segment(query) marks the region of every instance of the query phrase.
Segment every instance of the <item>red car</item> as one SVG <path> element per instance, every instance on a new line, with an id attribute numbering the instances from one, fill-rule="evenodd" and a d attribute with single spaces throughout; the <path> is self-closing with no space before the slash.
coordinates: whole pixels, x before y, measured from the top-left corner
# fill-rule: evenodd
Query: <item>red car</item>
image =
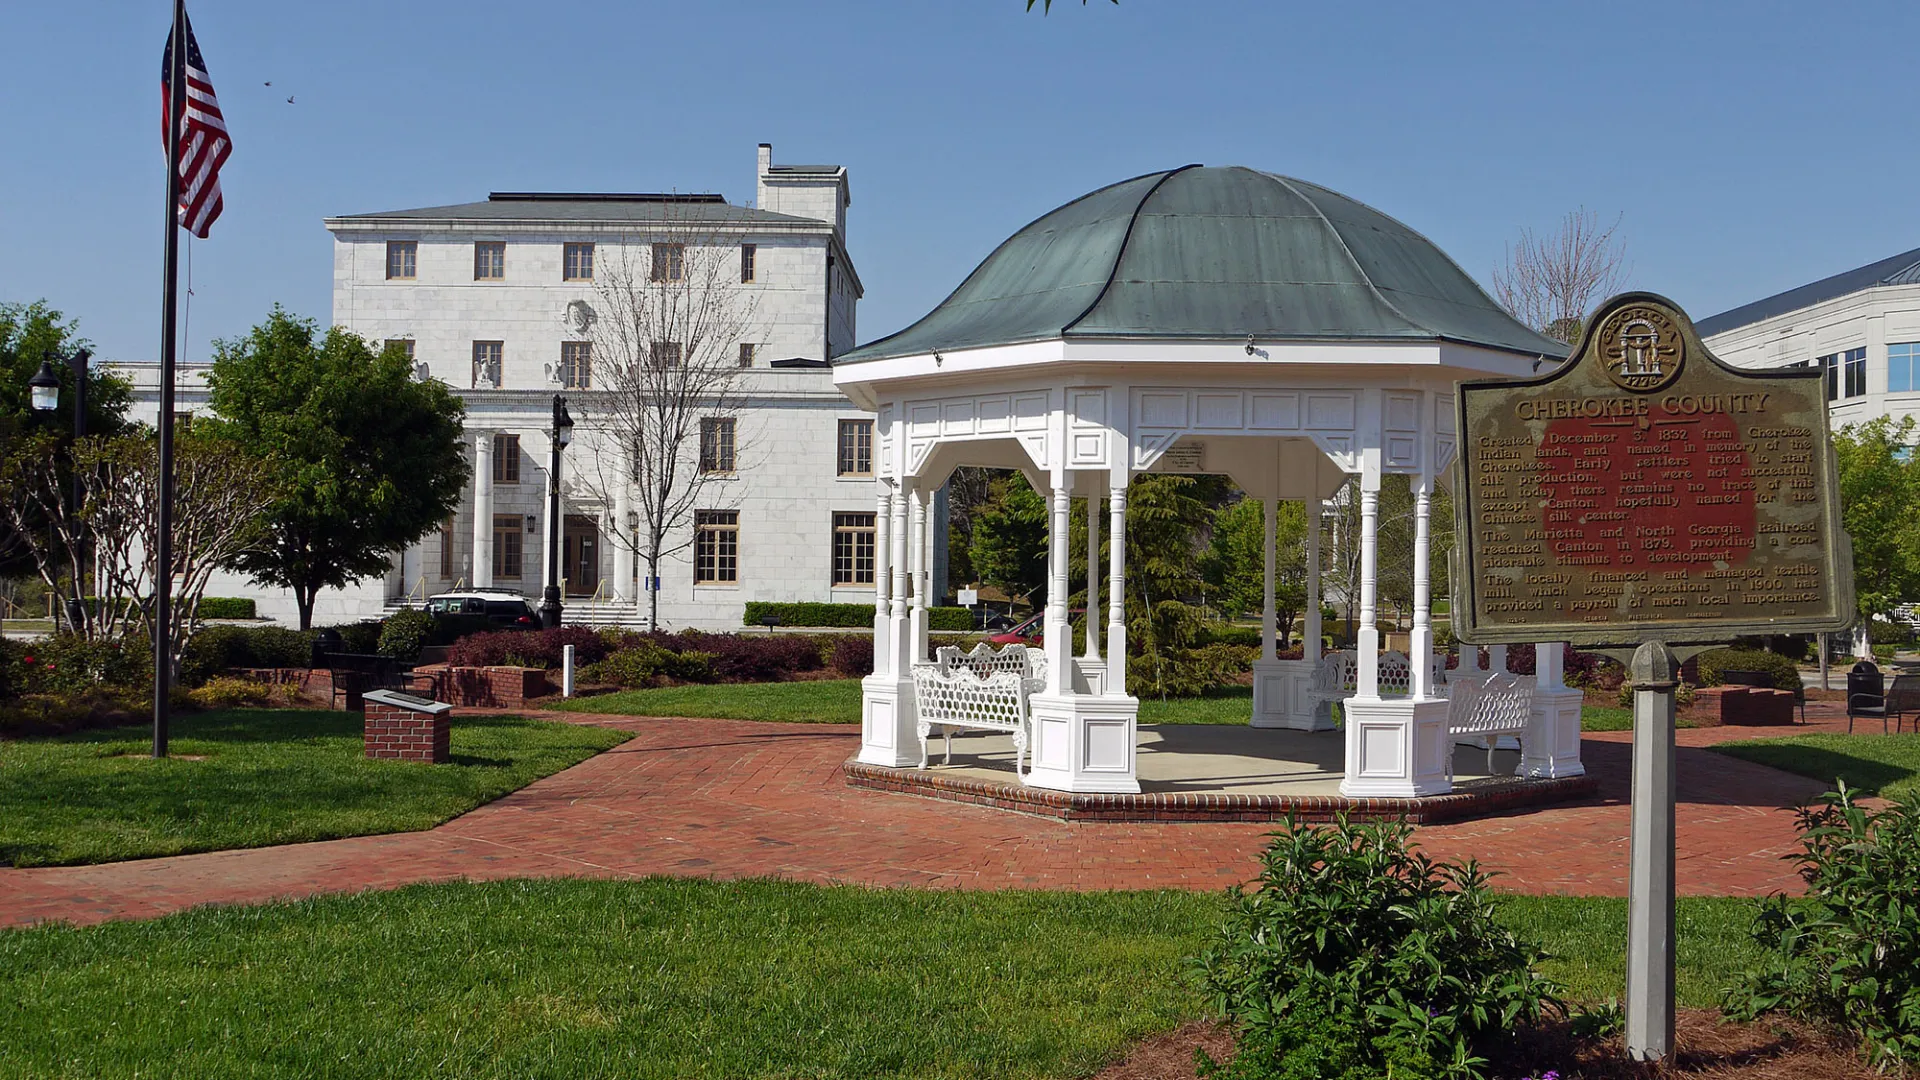
<path id="1" fill-rule="evenodd" d="M 1038 612 L 1017 624 L 1009 630 L 988 636 L 985 641 L 996 646 L 1015 644 L 1034 646 L 1042 645 L 1045 616 L 1044 612 Z M 1069 618 L 1084 616 L 1085 609 L 1073 609 Z"/>

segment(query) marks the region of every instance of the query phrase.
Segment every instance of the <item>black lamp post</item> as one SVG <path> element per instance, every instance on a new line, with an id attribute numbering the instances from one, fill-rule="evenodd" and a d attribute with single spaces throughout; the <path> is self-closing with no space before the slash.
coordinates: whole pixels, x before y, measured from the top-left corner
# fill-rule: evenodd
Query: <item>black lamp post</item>
<path id="1" fill-rule="evenodd" d="M 29 383 L 32 409 L 39 412 L 52 413 L 59 405 L 60 381 L 49 361 L 44 361 Z M 89 350 L 82 348 L 75 351 L 67 360 L 74 373 L 75 388 L 74 409 L 74 435 L 76 442 L 86 434 L 86 398 Z M 84 620 L 83 594 L 85 583 L 77 577 L 73 584 L 73 595 L 65 603 L 69 628 L 77 632 L 82 629 Z M 74 480 L 74 510 L 77 528 L 79 510 L 84 499 L 84 490 L 76 468 Z"/>
<path id="2" fill-rule="evenodd" d="M 560 505 L 561 481 L 561 451 L 570 443 L 573 422 L 566 408 L 566 398 L 556 394 L 553 399 L 553 409 L 550 445 L 550 483 L 547 538 L 547 584 L 544 589 L 539 611 L 543 628 L 552 628 L 560 625 L 563 608 L 561 600 L 559 550 L 561 546 Z"/>

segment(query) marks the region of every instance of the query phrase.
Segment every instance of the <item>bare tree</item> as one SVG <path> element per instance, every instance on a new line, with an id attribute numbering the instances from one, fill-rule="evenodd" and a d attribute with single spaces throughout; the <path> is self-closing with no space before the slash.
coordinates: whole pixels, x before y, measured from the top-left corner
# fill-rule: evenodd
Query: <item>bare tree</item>
<path id="1" fill-rule="evenodd" d="M 741 288 L 740 238 L 687 222 L 668 223 L 650 243 L 633 242 L 611 245 L 610 258 L 595 269 L 596 310 L 587 321 L 592 346 L 594 391 L 578 398 L 584 425 L 607 443 L 576 475 L 579 484 L 612 511 L 629 491 L 638 527 L 615 521 L 614 540 L 634 551 L 646 568 L 649 626 L 658 626 L 658 590 L 652 587 L 662 563 L 695 544 L 697 511 L 724 509 L 729 500 L 722 481 L 746 466 L 738 429 L 746 388 L 742 348 L 754 323 L 754 292 Z"/>
<path id="2" fill-rule="evenodd" d="M 1542 235 L 1523 227 L 1518 244 L 1506 248 L 1504 264 L 1493 272 L 1494 298 L 1516 319 L 1559 341 L 1570 343 L 1579 335 L 1584 319 L 1598 301 L 1619 291 L 1628 272 L 1624 243 L 1615 237 L 1621 218 L 1602 228 L 1598 214 L 1583 208 L 1568 213 L 1556 229 Z"/>
<path id="3" fill-rule="evenodd" d="M 81 581 L 80 569 L 90 563 L 94 600 L 75 630 L 96 641 L 136 636 L 153 639 L 159 490 L 157 445 L 150 435 L 83 438 L 72 445 L 72 467 L 80 482 L 82 503 L 73 505 L 73 486 L 55 469 L 55 440 L 34 439 L 15 447 L 0 466 L 0 514 L 17 526 L 35 512 L 52 526 L 23 532 L 41 578 L 57 590 L 60 576 Z M 174 668 L 198 624 L 198 606 L 212 574 L 258 541 L 260 516 L 276 495 L 267 467 L 232 443 L 183 431 L 176 443 L 174 479 L 174 554 L 170 656 Z"/>

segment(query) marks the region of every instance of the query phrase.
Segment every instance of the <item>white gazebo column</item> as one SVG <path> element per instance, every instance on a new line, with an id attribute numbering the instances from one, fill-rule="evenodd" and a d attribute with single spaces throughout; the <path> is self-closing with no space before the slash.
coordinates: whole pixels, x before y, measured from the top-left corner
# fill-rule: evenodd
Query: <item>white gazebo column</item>
<path id="1" fill-rule="evenodd" d="M 1303 659 L 1317 663 L 1320 659 L 1324 633 L 1321 591 L 1321 540 L 1324 506 L 1324 501 L 1317 494 L 1306 501 L 1306 551 L 1305 614 L 1303 640 Z"/>
<path id="2" fill-rule="evenodd" d="M 1056 470 L 1050 502 L 1050 568 L 1045 637 L 1048 671 L 1046 690 L 1029 698 L 1033 736 L 1033 769 L 1027 781 L 1033 786 L 1075 792 L 1136 793 L 1140 790 L 1135 771 L 1135 750 L 1138 701 L 1125 695 L 1123 582 L 1121 576 L 1124 529 L 1124 489 L 1116 487 L 1113 520 L 1109 638 L 1105 694 L 1076 692 L 1071 677 L 1071 631 L 1067 599 L 1070 494 L 1065 474 Z"/>
<path id="3" fill-rule="evenodd" d="M 1125 568 L 1127 480 L 1123 471 L 1114 470 L 1109 495 L 1108 623 L 1106 639 L 1107 657 L 1107 696 L 1125 697 L 1127 672 L 1127 634 L 1125 620 Z M 1089 620 L 1093 617 L 1090 603 Z"/>
<path id="4" fill-rule="evenodd" d="M 1277 574 L 1277 500 L 1264 500 L 1263 536 L 1264 560 L 1261 656 L 1253 663 L 1254 686 L 1251 725 L 1257 728 L 1289 728 L 1299 730 L 1324 730 L 1333 727 L 1329 710 L 1310 694 L 1319 657 L 1305 642 L 1318 641 L 1317 593 L 1310 583 L 1309 610 L 1301 660 L 1282 660 L 1277 657 L 1279 632 L 1275 586 Z M 1311 566 L 1317 555 L 1317 548 L 1309 532 L 1309 583 L 1317 576 Z"/>
<path id="5" fill-rule="evenodd" d="M 1424 475 L 1417 478 L 1414 491 L 1415 503 L 1415 529 L 1412 573 L 1413 603 L 1413 623 L 1409 639 L 1409 653 L 1412 697 L 1417 700 L 1433 698 L 1432 653 L 1432 633 L 1430 615 L 1430 526 L 1432 479 Z"/>
<path id="6" fill-rule="evenodd" d="M 492 586 L 493 544 L 492 435 L 489 431 L 475 434 L 474 451 L 474 501 L 472 589 Z"/>
<path id="7" fill-rule="evenodd" d="M 1345 772 L 1339 790 L 1347 797 L 1416 797 L 1446 793 L 1452 787 L 1446 766 L 1451 747 L 1447 729 L 1447 701 L 1410 696 L 1383 699 L 1379 696 L 1376 616 L 1378 494 L 1380 486 L 1380 451 L 1371 447 L 1362 451 L 1361 508 L 1360 628 L 1356 632 L 1359 674 L 1356 694 L 1345 702 Z M 1416 582 L 1426 575 L 1424 557 L 1415 559 Z"/>
<path id="8" fill-rule="evenodd" d="M 1085 644 L 1078 664 L 1087 694 L 1104 695 L 1107 689 L 1107 673 L 1100 647 L 1100 580 L 1103 570 L 1099 564 L 1101 530 L 1100 519 L 1100 499 L 1096 494 L 1086 497 L 1086 594 L 1084 610 Z"/>
<path id="9" fill-rule="evenodd" d="M 930 571 L 927 539 L 930 493 L 924 490 L 915 490 L 910 497 L 910 531 L 908 541 L 912 598 L 909 616 L 909 665 L 928 660 L 928 603 Z"/>
<path id="10" fill-rule="evenodd" d="M 1048 554 L 1049 558 L 1048 598 L 1044 614 L 1043 646 L 1048 662 L 1046 694 L 1064 694 L 1072 691 L 1072 650 L 1069 602 L 1070 491 L 1063 476 L 1056 476 L 1049 502 Z"/>
<path id="11" fill-rule="evenodd" d="M 875 566 L 874 672 L 862 681 L 862 743 L 858 759 L 861 763 L 890 767 L 908 767 L 917 764 L 920 754 L 910 666 L 906 665 L 905 559 L 907 490 L 903 487 L 896 492 L 889 481 L 881 481 L 876 501 Z"/>
<path id="12" fill-rule="evenodd" d="M 1581 758 L 1581 691 L 1567 686 L 1564 681 L 1564 643 L 1553 642 L 1536 644 L 1536 672 L 1532 714 L 1522 742 L 1522 757 L 1517 775 L 1532 778 L 1555 778 L 1583 775 L 1585 771 Z"/>

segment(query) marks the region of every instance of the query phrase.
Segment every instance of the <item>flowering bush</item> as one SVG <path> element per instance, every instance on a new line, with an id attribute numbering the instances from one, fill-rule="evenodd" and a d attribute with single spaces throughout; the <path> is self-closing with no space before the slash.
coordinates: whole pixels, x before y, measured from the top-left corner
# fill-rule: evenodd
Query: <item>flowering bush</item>
<path id="1" fill-rule="evenodd" d="M 29 642 L 6 641 L 0 648 L 0 699 L 33 694 L 76 695 L 98 690 L 146 688 L 151 682 L 151 657 L 144 640 L 91 641 L 76 635 L 62 633 Z"/>
<path id="2" fill-rule="evenodd" d="M 226 676 L 217 676 L 210 679 L 203 685 L 188 692 L 187 697 L 192 704 L 203 709 L 226 709 L 244 706 L 291 706 L 298 698 L 298 689 L 291 684 L 275 685 L 248 679 Z"/>

